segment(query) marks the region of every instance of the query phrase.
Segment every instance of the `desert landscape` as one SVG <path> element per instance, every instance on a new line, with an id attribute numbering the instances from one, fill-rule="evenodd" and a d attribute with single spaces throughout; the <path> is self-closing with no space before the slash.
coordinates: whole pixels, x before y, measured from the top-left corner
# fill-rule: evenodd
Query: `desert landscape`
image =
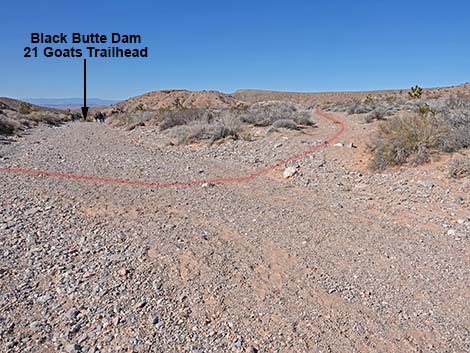
<path id="1" fill-rule="evenodd" d="M 215 91 L 168 90 L 151 92 L 105 107 L 93 107 L 85 120 L 70 111 L 40 107 L 13 99 L 0 98 L 0 252 L 0 352 L 470 352 L 470 83 L 450 87 L 422 89 L 418 86 L 388 91 L 306 93 L 242 90 L 229 94 Z M 104 124 L 93 120 L 95 112 L 107 113 Z"/>

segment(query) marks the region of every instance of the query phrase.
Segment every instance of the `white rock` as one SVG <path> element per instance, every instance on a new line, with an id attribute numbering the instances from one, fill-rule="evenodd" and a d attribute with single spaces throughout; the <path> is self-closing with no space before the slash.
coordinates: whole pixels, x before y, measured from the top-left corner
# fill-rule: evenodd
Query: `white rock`
<path id="1" fill-rule="evenodd" d="M 431 189 L 435 186 L 434 185 L 432 182 L 427 181 L 423 181 L 420 180 L 419 182 L 418 180 L 416 184 L 419 186 L 424 187 Z"/>
<path id="2" fill-rule="evenodd" d="M 292 177 L 297 173 L 297 169 L 293 167 L 289 167 L 285 169 L 283 173 L 283 177 L 287 179 Z"/>

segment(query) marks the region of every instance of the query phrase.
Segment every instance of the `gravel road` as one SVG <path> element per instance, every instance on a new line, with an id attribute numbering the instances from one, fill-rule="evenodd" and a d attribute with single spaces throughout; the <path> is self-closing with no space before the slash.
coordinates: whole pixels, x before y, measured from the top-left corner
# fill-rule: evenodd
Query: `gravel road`
<path id="1" fill-rule="evenodd" d="M 290 164 L 297 173 L 290 179 L 283 178 L 284 166 L 248 182 L 187 187 L 161 188 L 114 184 L 0 172 L 0 352 L 420 352 L 470 352 L 470 180 L 449 181 L 439 170 L 405 168 L 374 175 L 349 163 L 365 148 L 358 134 L 365 129 L 351 116 L 341 145 L 331 146 Z M 40 127 L 15 142 L 0 145 L 0 167 L 16 167 L 104 177 L 163 182 L 240 176 L 262 168 L 324 140 L 337 129 L 326 121 L 310 131 L 278 133 L 251 142 L 230 140 L 213 146 L 162 147 L 150 126 L 127 132 L 101 124 L 77 122 L 57 127 Z M 359 148 L 346 147 L 353 141 Z"/>

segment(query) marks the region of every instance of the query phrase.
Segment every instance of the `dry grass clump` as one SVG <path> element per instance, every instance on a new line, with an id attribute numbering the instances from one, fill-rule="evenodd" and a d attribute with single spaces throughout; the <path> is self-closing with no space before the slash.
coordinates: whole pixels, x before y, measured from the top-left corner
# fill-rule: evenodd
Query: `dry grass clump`
<path id="1" fill-rule="evenodd" d="M 297 125 L 295 121 L 287 119 L 279 119 L 281 120 L 277 120 L 272 124 L 272 128 L 274 129 L 278 129 L 282 128 L 292 130 L 299 130 L 299 126 Z"/>
<path id="2" fill-rule="evenodd" d="M 126 130 L 130 131 L 131 130 L 135 129 L 136 127 L 145 125 L 146 122 L 150 121 L 156 117 L 156 112 L 152 111 L 137 110 L 133 112 L 129 113 L 127 120 L 127 125 Z"/>
<path id="3" fill-rule="evenodd" d="M 379 107 L 377 108 L 376 108 L 366 116 L 365 121 L 368 123 L 370 123 L 375 120 L 381 121 L 379 120 L 385 120 L 386 112 L 383 108 Z"/>
<path id="4" fill-rule="evenodd" d="M 304 106 L 289 102 L 273 101 L 271 102 L 262 102 L 253 104 L 245 110 L 241 112 L 241 120 L 246 123 L 256 126 L 262 126 L 264 127 L 273 125 L 276 120 L 290 120 L 300 125 L 311 126 L 315 126 L 316 124 L 312 119 L 310 110 Z"/>
<path id="5" fill-rule="evenodd" d="M 401 111 L 414 111 L 419 105 L 423 104 L 423 100 L 419 99 L 406 99 L 399 97 L 390 97 L 380 98 L 369 97 L 361 102 L 332 103 L 321 106 L 324 111 L 341 112 L 345 112 L 349 115 L 357 114 L 361 115 L 364 114 L 368 114 L 365 118 L 365 122 L 371 122 L 374 120 L 385 120 L 387 117 L 395 115 Z"/>
<path id="6" fill-rule="evenodd" d="M 443 100 L 436 100 L 431 107 L 436 113 L 438 117 L 448 128 L 449 132 L 444 141 L 442 141 L 442 149 L 446 152 L 451 152 L 470 147 L 470 99 L 466 97 L 451 96 L 447 99 Z"/>
<path id="7" fill-rule="evenodd" d="M 454 178 L 458 178 L 469 177 L 470 175 L 470 157 L 463 157 L 461 158 L 456 158 L 449 161 L 448 165 L 448 169 L 449 177 Z"/>
<path id="8" fill-rule="evenodd" d="M 39 124 L 44 123 L 50 125 L 57 126 L 67 121 L 72 120 L 70 116 L 66 114 L 54 111 L 32 111 L 26 115 L 10 109 L 4 109 L 0 115 L 0 135 L 17 135 L 26 129 Z"/>
<path id="9" fill-rule="evenodd" d="M 71 121 L 71 117 L 69 115 L 49 112 L 44 112 L 38 111 L 40 112 L 33 112 L 27 115 L 21 115 L 20 118 L 24 120 L 30 121 L 34 124 L 44 123 L 50 125 L 54 126 L 58 126 L 67 121 Z"/>
<path id="10" fill-rule="evenodd" d="M 389 166 L 402 164 L 408 162 L 414 164 L 421 164 L 429 161 L 430 156 L 434 151 L 447 152 L 452 152 L 470 147 L 470 102 L 462 98 L 452 97 L 444 101 L 436 101 L 419 106 L 414 113 L 406 113 L 383 122 L 379 128 L 379 134 L 373 147 L 374 153 L 374 158 L 372 166 L 376 169 L 383 169 Z"/>
<path id="11" fill-rule="evenodd" d="M 125 127 L 125 129 L 129 131 L 135 129 L 136 127 L 145 125 L 145 123 L 156 119 L 158 115 L 158 111 L 135 110 L 128 112 L 120 111 L 116 110 L 109 113 L 105 121 L 112 126 L 117 127 Z M 93 121 L 93 117 L 89 115 L 90 121 Z"/>
<path id="12" fill-rule="evenodd" d="M 167 111 L 163 112 L 160 116 L 161 121 L 159 125 L 160 130 L 163 131 L 174 127 L 188 124 L 195 121 L 204 122 L 209 123 L 214 117 L 211 111 L 207 109 L 197 108 L 191 108 L 189 109 L 184 109 L 171 111 Z"/>
<path id="13" fill-rule="evenodd" d="M 12 135 L 18 133 L 18 132 L 21 128 L 21 124 L 17 121 L 12 119 L 5 116 L 0 116 L 0 135 Z"/>
<path id="14" fill-rule="evenodd" d="M 188 124 L 175 126 L 169 132 L 172 137 L 176 139 L 176 144 L 188 144 L 200 141 L 208 141 L 212 143 L 225 138 L 230 137 L 237 140 L 241 131 L 241 121 L 237 119 L 214 119 L 212 120 L 197 120 L 189 122 Z"/>
<path id="15" fill-rule="evenodd" d="M 208 141 L 211 143 L 229 137 L 236 139 L 247 136 L 249 125 L 265 127 L 270 126 L 274 129 L 279 128 L 283 128 L 297 130 L 307 126 L 313 127 L 317 124 L 311 119 L 309 109 L 300 105 L 286 102 L 265 102 L 247 106 L 235 107 L 230 109 L 216 110 L 196 108 L 161 112 L 157 120 L 160 131 L 168 131 L 168 135 L 176 140 L 176 144 L 184 144 L 193 143 L 199 141 Z"/>
<path id="16" fill-rule="evenodd" d="M 445 126 L 440 122 L 431 114 L 405 114 L 391 119 L 382 123 L 379 128 L 379 136 L 374 147 L 374 152 L 373 169 L 384 169 L 389 166 L 402 164 L 408 162 L 415 164 L 421 164 L 428 161 L 431 151 L 438 149 L 446 133 Z"/>
<path id="17" fill-rule="evenodd" d="M 265 102 L 254 104 L 250 106 L 244 105 L 239 105 L 226 109 L 196 108 L 181 108 L 174 110 L 163 109 L 156 111 L 137 110 L 132 112 L 114 111 L 109 115 L 108 122 L 114 126 L 124 126 L 128 131 L 149 121 L 158 126 L 160 132 L 167 136 L 176 144 L 187 144 L 199 141 L 207 141 L 211 143 L 229 137 L 236 139 L 240 138 L 250 139 L 249 129 L 254 126 L 263 127 L 272 126 L 273 129 L 280 128 L 298 130 L 308 127 L 316 127 L 316 122 L 311 118 L 311 109 L 303 105 L 287 102 Z"/>

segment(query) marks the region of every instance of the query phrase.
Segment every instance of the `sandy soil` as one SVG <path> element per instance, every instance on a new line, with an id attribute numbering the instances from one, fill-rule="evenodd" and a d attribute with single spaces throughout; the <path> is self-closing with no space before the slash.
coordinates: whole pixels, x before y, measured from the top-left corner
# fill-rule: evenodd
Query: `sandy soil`
<path id="1" fill-rule="evenodd" d="M 162 189 L 0 172 L 0 351 L 9 352 L 451 352 L 470 352 L 470 245 L 470 179 L 448 180 L 444 165 L 448 155 L 423 168 L 402 168 L 374 174 L 367 169 L 367 144 L 376 124 L 365 125 L 360 117 L 336 115 L 346 121 L 346 131 L 339 142 L 289 165 L 297 168 L 297 174 L 288 180 L 282 177 L 284 166 L 249 182 Z M 162 147 L 149 126 L 126 132 L 101 124 L 77 122 L 58 127 L 39 127 L 12 144 L 0 144 L 0 167 L 18 167 L 132 180 L 167 181 L 239 176 L 267 166 L 330 137 L 338 127 L 322 120 L 316 130 L 271 134 L 254 141 L 228 141 L 210 146 Z"/>

